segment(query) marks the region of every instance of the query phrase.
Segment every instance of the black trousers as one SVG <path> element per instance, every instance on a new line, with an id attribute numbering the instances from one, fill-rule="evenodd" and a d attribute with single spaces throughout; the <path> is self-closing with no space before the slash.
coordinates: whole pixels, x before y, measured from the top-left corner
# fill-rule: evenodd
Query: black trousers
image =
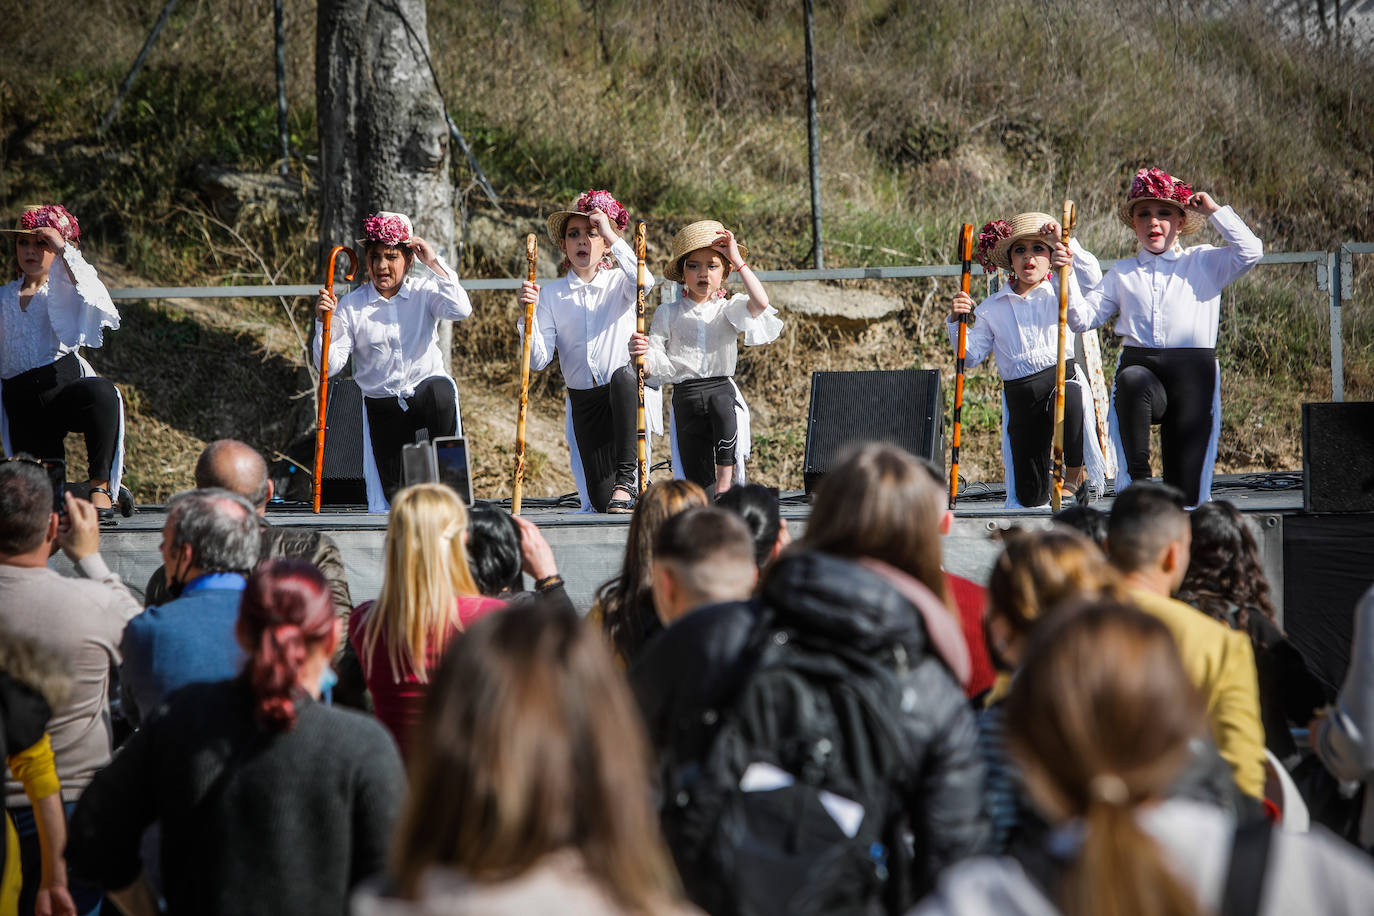
<path id="1" fill-rule="evenodd" d="M 1199 492 L 1213 425 L 1212 407 L 1218 374 L 1214 348 L 1174 348 L 1164 349 L 1124 347 L 1115 380 L 1115 403 L 1118 425 L 1128 473 L 1133 481 L 1151 478 L 1150 426 L 1159 424 L 1164 481 L 1184 491 L 1190 505 L 1197 505 L 1203 495 Z"/>
<path id="2" fill-rule="evenodd" d="M 401 450 L 404 445 L 414 443 L 417 431 L 425 430 L 430 439 L 457 434 L 457 403 L 454 385 L 447 376 L 431 376 L 420 383 L 403 408 L 395 397 L 379 398 L 365 397 L 364 402 L 369 426 L 370 440 L 384 494 L 389 503 L 402 484 Z"/>
<path id="3" fill-rule="evenodd" d="M 636 372 L 627 364 L 614 372 L 608 384 L 589 389 L 568 389 L 574 435 L 579 452 L 589 497 L 595 511 L 606 512 L 613 492 L 618 486 L 632 493 L 636 487 L 638 386 Z"/>
<path id="4" fill-rule="evenodd" d="M 64 459 L 64 438 L 70 432 L 82 432 L 86 442 L 90 479 L 108 479 L 111 475 L 118 442 L 120 419 L 119 395 L 113 383 L 102 377 L 83 377 L 76 353 L 70 353 L 52 363 L 3 380 L 3 404 L 9 418 L 11 443 L 15 453 L 26 453 L 39 459 Z"/>
<path id="5" fill-rule="evenodd" d="M 1056 367 L 1052 366 L 1031 375 L 1003 382 L 1008 414 L 1007 421 L 1016 498 L 1024 507 L 1035 507 L 1047 503 L 1050 497 L 1054 422 Z M 1070 374 L 1066 379 L 1064 425 L 1064 463 L 1067 468 L 1084 465 L 1084 445 L 1082 397 L 1077 383 Z M 1066 371 L 1073 372 L 1071 362 Z"/>
<path id="6" fill-rule="evenodd" d="M 673 414 L 678 452 L 685 478 L 703 487 L 709 493 L 714 491 L 717 466 L 732 466 L 736 463 L 737 429 L 734 389 L 729 379 L 724 377 L 685 380 L 675 384 L 672 398 Z"/>

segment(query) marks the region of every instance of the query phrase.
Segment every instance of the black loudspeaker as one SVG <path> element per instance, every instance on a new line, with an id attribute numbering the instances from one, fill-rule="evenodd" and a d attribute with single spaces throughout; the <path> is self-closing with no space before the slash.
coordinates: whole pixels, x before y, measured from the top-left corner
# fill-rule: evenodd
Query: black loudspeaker
<path id="1" fill-rule="evenodd" d="M 351 378 L 336 380 L 331 379 L 329 384 L 326 435 L 321 484 L 321 500 L 322 504 L 341 505 L 367 504 L 366 488 L 363 470 L 363 442 L 362 438 L 363 398 L 356 382 Z M 315 436 L 309 436 L 309 459 L 305 466 L 313 467 Z"/>
<path id="2" fill-rule="evenodd" d="M 847 446 L 855 443 L 878 440 L 890 442 L 944 467 L 944 408 L 939 373 L 935 370 L 879 370 L 873 371 L 813 372 L 804 459 L 804 487 L 811 494 Z"/>
<path id="3" fill-rule="evenodd" d="M 1344 402 L 1340 403 L 1303 403 L 1302 408 L 1302 441 L 1304 480 L 1304 508 L 1307 512 L 1330 513 L 1374 512 L 1374 402 Z"/>

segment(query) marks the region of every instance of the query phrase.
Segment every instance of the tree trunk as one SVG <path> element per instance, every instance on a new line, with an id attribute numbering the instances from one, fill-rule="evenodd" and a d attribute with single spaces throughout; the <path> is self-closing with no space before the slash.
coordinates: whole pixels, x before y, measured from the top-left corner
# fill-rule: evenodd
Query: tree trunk
<path id="1" fill-rule="evenodd" d="M 413 220 L 416 234 L 429 241 L 450 265 L 455 265 L 454 195 L 449 166 L 449 134 L 443 105 L 428 64 L 427 14 L 424 0 L 318 0 L 317 13 L 316 85 L 321 162 L 320 246 L 317 273 L 322 274 L 329 248 L 359 238 L 364 217 L 381 210 L 406 213 Z M 446 362 L 451 359 L 451 324 L 444 321 L 440 337 Z"/>

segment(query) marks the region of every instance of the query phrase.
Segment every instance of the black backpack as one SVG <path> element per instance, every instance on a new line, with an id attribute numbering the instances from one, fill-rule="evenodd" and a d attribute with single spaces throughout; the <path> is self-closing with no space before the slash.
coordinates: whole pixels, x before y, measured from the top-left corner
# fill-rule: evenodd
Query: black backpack
<path id="1" fill-rule="evenodd" d="M 898 678 L 907 670 L 906 651 L 897 644 L 874 656 L 780 628 L 771 633 L 753 670 L 723 708 L 702 713 L 707 724 L 716 719 L 717 730 L 700 759 L 674 760 L 671 748 L 664 756 L 662 815 L 664 830 L 690 898 L 715 916 L 900 913 L 913 902 L 909 879 L 912 859 L 900 790 L 915 768 L 901 726 L 903 692 Z"/>

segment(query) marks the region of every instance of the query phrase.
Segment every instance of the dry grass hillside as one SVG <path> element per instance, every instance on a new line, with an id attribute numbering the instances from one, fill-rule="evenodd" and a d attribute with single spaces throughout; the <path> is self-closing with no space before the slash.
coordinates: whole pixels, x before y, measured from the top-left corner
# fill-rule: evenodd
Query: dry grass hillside
<path id="1" fill-rule="evenodd" d="M 1374 239 L 1374 58 L 1367 52 L 1286 37 L 1266 3 L 1013 0 L 994 5 L 962 0 L 819 0 L 817 38 L 827 266 L 948 262 L 957 225 L 1078 200 L 1081 238 L 1104 258 L 1130 253 L 1130 238 L 1111 214 L 1136 167 L 1157 163 L 1236 207 L 1274 251 L 1300 251 Z M 759 268 L 806 267 L 810 249 L 801 4 L 745 0 L 683 0 L 665 8 L 616 0 L 430 1 L 429 32 L 443 95 L 503 201 L 497 214 L 474 187 L 465 162 L 454 165 L 468 232 L 461 268 L 465 276 L 515 276 L 522 235 L 540 225 L 540 215 L 588 186 L 607 187 L 651 225 L 651 256 L 684 221 L 710 215 L 738 227 Z M 269 0 L 183 0 L 109 134 L 94 131 L 161 5 L 143 0 L 91 0 L 76 15 L 27 4 L 6 13 L 10 33 L 25 36 L 0 59 L 0 219 L 32 200 L 59 199 L 81 217 L 88 254 L 114 286 L 312 281 L 318 175 L 313 93 L 314 4 L 286 0 L 292 174 L 277 180 L 271 18 Z M 308 317 L 306 300 L 206 300 L 123 303 L 124 326 L 89 356 L 123 391 L 130 410 L 129 482 L 139 500 L 156 501 L 189 482 L 191 461 L 205 440 L 232 434 L 273 453 L 310 428 L 311 396 L 296 330 Z M 1327 305 L 1311 267 L 1263 267 L 1227 292 L 1223 307 L 1224 429 L 1220 462 L 1224 470 L 1286 469 L 1299 465 L 1299 403 L 1329 397 Z M 798 488 L 810 371 L 829 368 L 953 367 L 942 323 L 951 282 L 866 284 L 903 304 L 883 319 L 839 321 L 792 315 L 782 341 L 742 354 L 738 379 L 755 412 L 756 477 Z M 482 496 L 503 495 L 512 451 L 516 385 L 515 303 L 510 295 L 478 294 L 476 315 L 455 330 L 455 356 Z M 569 491 L 557 379 L 545 373 L 535 385 L 533 494 Z M 971 479 L 998 479 L 996 375 L 982 367 L 969 378 L 963 466 Z M 1366 257 L 1344 316 L 1347 399 L 1374 399 L 1374 312 Z"/>

